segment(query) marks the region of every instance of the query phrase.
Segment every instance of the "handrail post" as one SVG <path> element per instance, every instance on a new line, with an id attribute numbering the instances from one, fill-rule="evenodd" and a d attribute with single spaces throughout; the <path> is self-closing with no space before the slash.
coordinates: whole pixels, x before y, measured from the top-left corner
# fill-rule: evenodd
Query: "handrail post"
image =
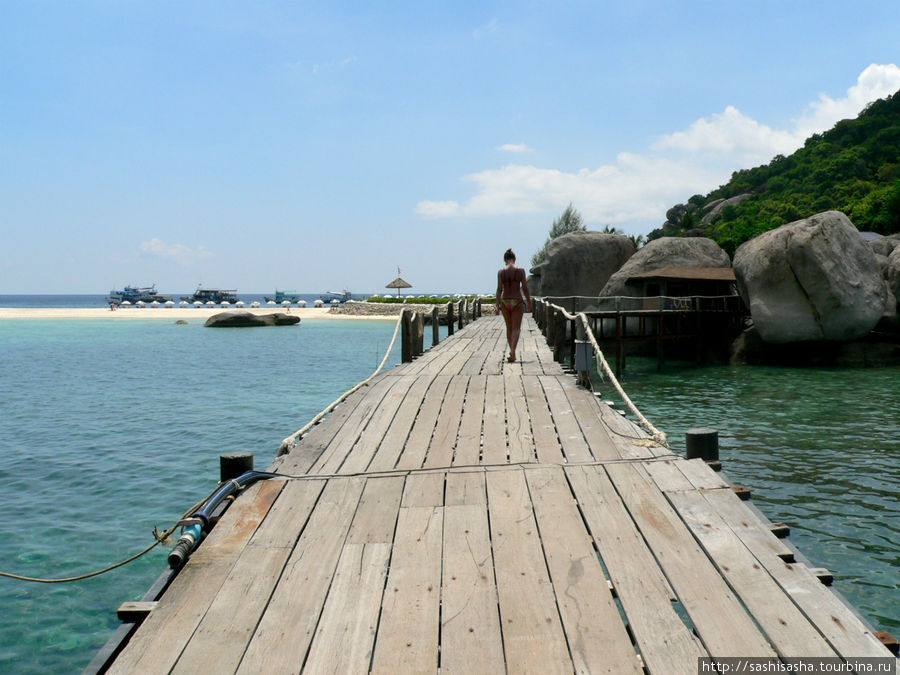
<path id="1" fill-rule="evenodd" d="M 570 348 L 569 353 L 569 362 L 570 368 L 574 370 L 575 364 L 576 334 L 577 333 L 576 320 L 574 319 L 569 321 L 569 339 L 568 343 Z"/>
<path id="2" fill-rule="evenodd" d="M 464 300 L 460 300 L 459 304 L 458 321 L 458 328 L 461 330 L 464 326 L 464 311 L 465 313 L 464 304 Z"/>
<path id="3" fill-rule="evenodd" d="M 413 329 L 413 343 L 412 350 L 414 358 L 424 354 L 424 317 L 422 312 L 415 312 L 412 325 Z"/>
<path id="4" fill-rule="evenodd" d="M 439 323 L 439 310 L 438 306 L 434 306 L 431 313 L 432 333 L 432 346 L 438 346 L 440 338 Z"/>
<path id="5" fill-rule="evenodd" d="M 412 361 L 412 324 L 411 326 L 412 312 L 408 309 L 403 309 L 401 315 L 401 333 L 402 337 L 401 344 L 401 362 L 408 363 Z"/>
<path id="6" fill-rule="evenodd" d="M 452 336 L 454 333 L 454 327 L 455 323 L 454 314 L 454 302 L 448 302 L 447 307 L 447 316 L 448 332 L 448 336 Z"/>

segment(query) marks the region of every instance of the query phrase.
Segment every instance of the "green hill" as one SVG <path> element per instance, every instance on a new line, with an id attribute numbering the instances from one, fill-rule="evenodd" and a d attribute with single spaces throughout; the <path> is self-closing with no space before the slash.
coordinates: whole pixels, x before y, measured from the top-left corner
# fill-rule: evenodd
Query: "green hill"
<path id="1" fill-rule="evenodd" d="M 684 205 L 679 205 L 669 210 L 666 224 L 647 235 L 649 240 L 664 236 L 706 236 L 714 238 L 731 256 L 740 244 L 770 229 L 827 210 L 839 210 L 846 213 L 859 230 L 888 234 L 900 231 L 900 91 L 891 96 L 870 104 L 856 119 L 839 121 L 830 131 L 810 137 L 801 148 L 788 157 L 778 155 L 769 164 L 733 173 L 730 182 L 705 196 L 695 195 Z"/>

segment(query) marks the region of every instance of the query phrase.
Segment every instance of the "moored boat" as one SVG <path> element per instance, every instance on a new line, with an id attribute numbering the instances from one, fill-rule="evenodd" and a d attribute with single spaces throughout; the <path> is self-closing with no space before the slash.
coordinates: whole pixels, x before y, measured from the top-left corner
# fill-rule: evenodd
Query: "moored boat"
<path id="1" fill-rule="evenodd" d="M 199 286 L 192 296 L 182 296 L 181 300 L 189 302 L 212 303 L 217 304 L 225 302 L 231 303 L 235 303 L 239 301 L 236 289 L 226 289 L 204 288 Z"/>
<path id="2" fill-rule="evenodd" d="M 139 302 L 150 303 L 154 302 L 164 303 L 173 299 L 169 296 L 158 293 L 155 284 L 148 287 L 143 287 L 125 286 L 123 290 L 111 290 L 106 300 L 111 304 L 122 305 L 125 301 L 134 306 Z"/>
<path id="3" fill-rule="evenodd" d="M 293 303 L 299 302 L 301 299 L 300 294 L 293 290 L 282 290 L 280 291 L 276 289 L 274 297 L 264 296 L 264 300 L 267 302 L 275 302 L 276 304 L 280 304 L 286 301 Z"/>

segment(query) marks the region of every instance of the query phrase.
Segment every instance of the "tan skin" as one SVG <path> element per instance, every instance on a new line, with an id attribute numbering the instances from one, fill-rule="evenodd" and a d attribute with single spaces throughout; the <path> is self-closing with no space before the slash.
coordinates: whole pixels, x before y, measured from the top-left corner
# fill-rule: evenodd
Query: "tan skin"
<path id="1" fill-rule="evenodd" d="M 516 359 L 516 348 L 520 337 L 522 321 L 525 311 L 531 311 L 531 298 L 528 288 L 524 269 L 515 265 L 516 260 L 514 256 L 505 258 L 506 266 L 498 271 L 497 304 L 497 314 L 502 312 L 506 324 L 508 345 L 510 350 L 508 361 L 513 363 Z M 503 303 L 502 300 L 519 300 L 519 303 Z M 521 300 L 524 294 L 525 302 Z"/>

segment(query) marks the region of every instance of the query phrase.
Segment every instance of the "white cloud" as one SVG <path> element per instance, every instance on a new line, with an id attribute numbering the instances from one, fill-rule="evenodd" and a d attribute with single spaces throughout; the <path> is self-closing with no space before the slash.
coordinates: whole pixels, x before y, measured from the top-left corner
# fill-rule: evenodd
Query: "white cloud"
<path id="1" fill-rule="evenodd" d="M 492 18 L 490 21 L 476 28 L 472 33 L 473 38 L 480 39 L 490 34 L 496 33 L 500 27 L 500 21 L 496 18 Z"/>
<path id="2" fill-rule="evenodd" d="M 520 153 L 531 152 L 532 150 L 529 146 L 523 143 L 517 144 L 508 143 L 502 145 L 497 148 L 500 151 L 516 153 Z"/>
<path id="3" fill-rule="evenodd" d="M 467 202 L 422 200 L 414 209 L 418 214 L 432 218 L 494 216 L 507 214 L 552 213 L 573 202 L 590 225 L 612 223 L 639 228 L 663 222 L 666 209 L 696 193 L 705 193 L 726 181 L 733 170 L 764 164 L 778 154 L 789 154 L 801 146 L 808 136 L 827 130 L 841 119 L 857 116 L 868 103 L 900 90 L 900 68 L 893 64 L 866 67 L 845 97 L 835 100 L 823 94 L 787 129 L 772 128 L 744 114 L 734 106 L 696 121 L 686 129 L 663 135 L 643 153 L 621 152 L 614 163 L 575 172 L 517 164 L 476 172 L 463 178 L 476 186 L 475 194 Z M 508 144 L 498 149 L 520 152 L 528 146 Z"/>
<path id="4" fill-rule="evenodd" d="M 183 265 L 188 265 L 206 259 L 214 257 L 213 253 L 206 249 L 203 245 L 199 245 L 194 249 L 179 243 L 167 243 L 157 238 L 139 244 L 141 252 L 151 256 L 180 263 Z"/>

